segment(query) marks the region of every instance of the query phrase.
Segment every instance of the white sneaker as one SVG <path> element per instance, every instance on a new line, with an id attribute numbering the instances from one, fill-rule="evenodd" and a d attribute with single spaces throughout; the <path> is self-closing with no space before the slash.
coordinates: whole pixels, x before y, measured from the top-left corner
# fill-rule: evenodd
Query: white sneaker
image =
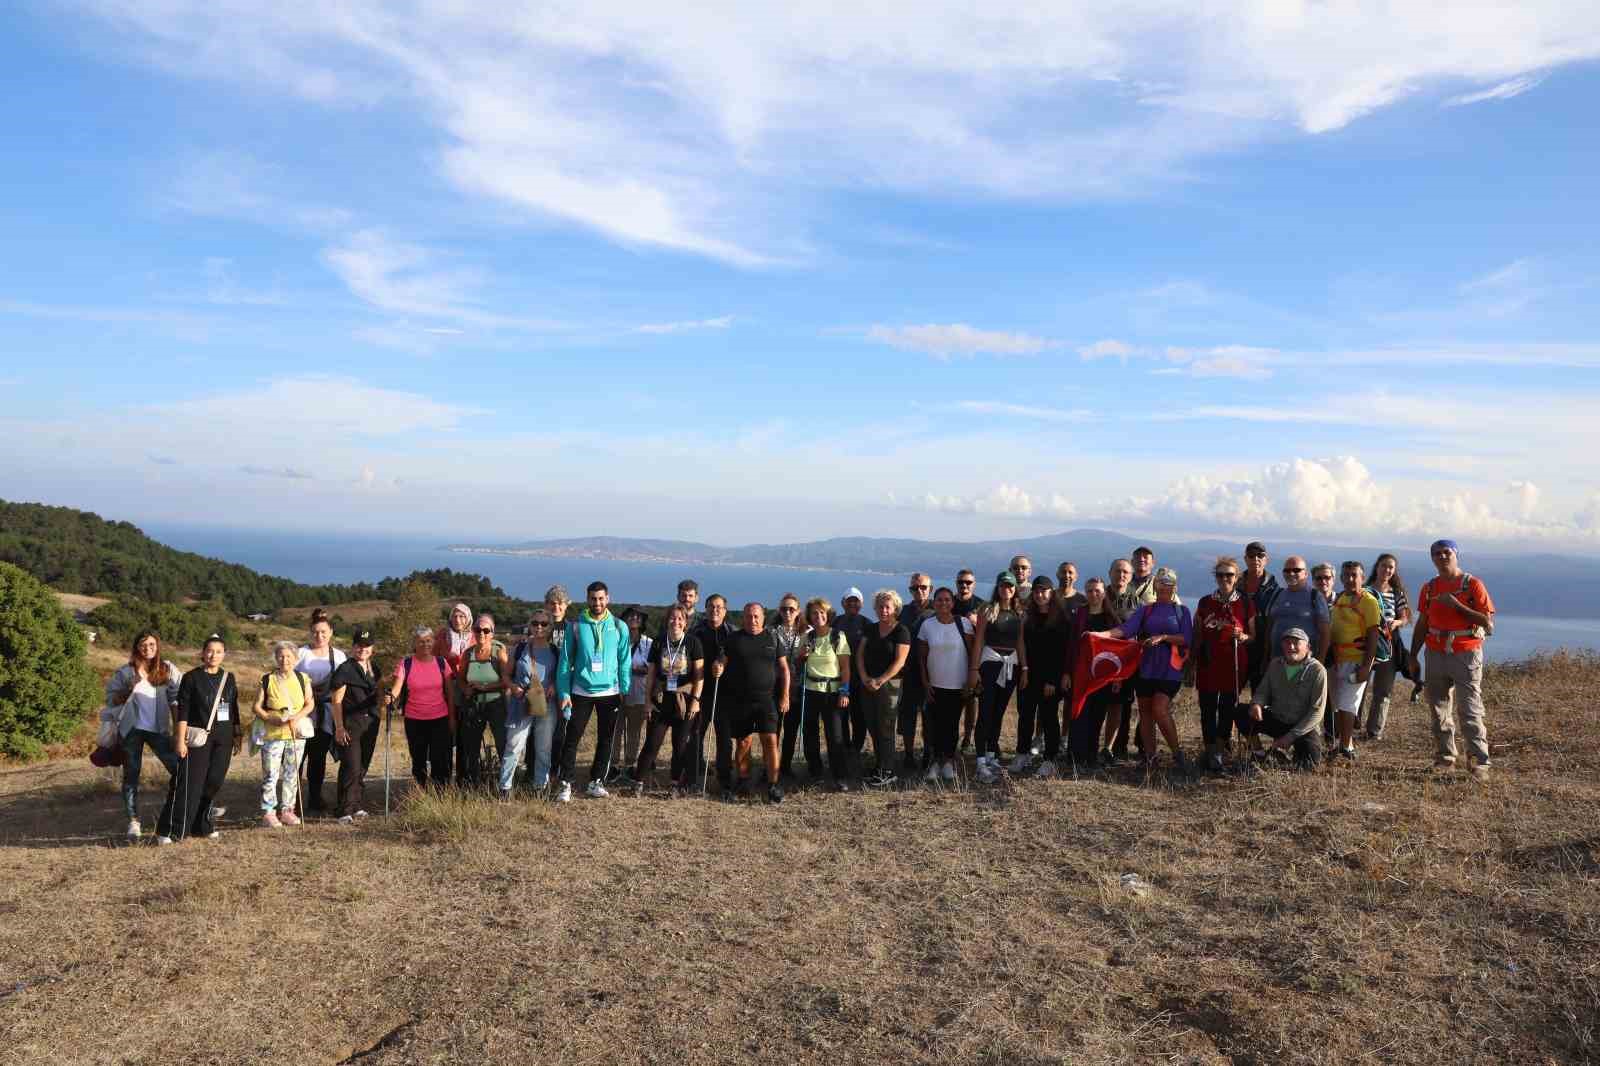
<path id="1" fill-rule="evenodd" d="M 156 838 L 156 842 L 158 846 L 162 846 L 171 845 L 175 843 L 174 839 L 169 836 L 158 835 Z"/>
<path id="2" fill-rule="evenodd" d="M 929 783 L 933 783 L 939 781 L 940 771 L 940 764 L 931 762 L 924 776 L 924 780 Z"/>
<path id="3" fill-rule="evenodd" d="M 557 791 L 555 797 L 555 801 L 559 803 L 567 803 L 571 801 L 572 791 L 571 786 L 569 782 L 562 782 Z"/>
<path id="4" fill-rule="evenodd" d="M 1052 761 L 1047 759 L 1041 762 L 1037 771 L 1037 776 L 1042 779 L 1047 779 L 1054 778 L 1057 774 L 1057 769 L 1056 764 Z"/>
<path id="5" fill-rule="evenodd" d="M 227 809 L 225 806 L 220 806 L 214 805 L 212 808 L 212 820 L 219 820 L 225 816 Z"/>
<path id="6" fill-rule="evenodd" d="M 354 817 L 357 819 L 361 819 L 369 817 L 369 812 L 363 809 L 355 811 Z"/>
<path id="7" fill-rule="evenodd" d="M 126 832 L 126 836 L 131 839 L 139 838 L 142 834 L 142 827 L 139 818 L 131 818 L 128 823 Z"/>
<path id="8" fill-rule="evenodd" d="M 211 840 L 218 840 L 221 836 L 220 832 L 215 830 L 207 835 L 206 839 Z"/>
<path id="9" fill-rule="evenodd" d="M 609 793 L 599 780 L 592 780 L 588 785 L 586 789 L 586 796 L 592 799 L 601 799 L 609 797 Z"/>
<path id="10" fill-rule="evenodd" d="M 337 824 L 344 825 L 352 825 L 354 822 L 354 817 L 350 815 L 339 816 L 337 820 Z"/>
<path id="11" fill-rule="evenodd" d="M 1025 773 L 1032 767 L 1032 754 L 1018 753 L 1013 760 L 1008 771 L 1014 775 Z"/>
<path id="12" fill-rule="evenodd" d="M 943 764 L 940 770 L 940 774 L 943 781 L 947 783 L 952 783 L 956 781 L 958 777 L 956 766 L 953 760 L 947 760 Z"/>

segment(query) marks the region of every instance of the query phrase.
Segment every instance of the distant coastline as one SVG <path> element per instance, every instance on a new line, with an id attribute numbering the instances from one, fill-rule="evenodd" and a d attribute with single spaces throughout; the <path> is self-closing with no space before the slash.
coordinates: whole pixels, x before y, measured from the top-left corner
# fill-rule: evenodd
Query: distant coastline
<path id="1" fill-rule="evenodd" d="M 446 545 L 440 549 L 451 553 L 533 558 L 641 563 L 665 565 L 733 567 L 737 568 L 770 569 L 817 573 L 853 573 L 887 577 L 902 577 L 898 572 L 868 568 L 840 568 L 765 561 L 739 561 L 653 554 L 642 552 L 620 552 L 578 547 L 523 548 L 484 546 Z"/>

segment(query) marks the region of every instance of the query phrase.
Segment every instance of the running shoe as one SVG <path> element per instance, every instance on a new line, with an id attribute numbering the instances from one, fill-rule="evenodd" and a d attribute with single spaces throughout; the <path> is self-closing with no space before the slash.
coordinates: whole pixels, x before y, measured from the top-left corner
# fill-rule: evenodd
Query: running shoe
<path id="1" fill-rule="evenodd" d="M 599 780 L 591 780 L 586 789 L 586 796 L 591 799 L 603 799 L 609 797 L 609 793 L 604 786 Z"/>
<path id="2" fill-rule="evenodd" d="M 938 781 L 940 776 L 940 765 L 936 763 L 932 763 L 928 768 L 924 776 L 925 783 L 934 783 Z"/>
<path id="3" fill-rule="evenodd" d="M 1037 771 L 1037 776 L 1041 779 L 1051 779 L 1057 777 L 1058 771 L 1055 761 L 1048 759 L 1044 759 L 1039 765 Z"/>
<path id="4" fill-rule="evenodd" d="M 780 785 L 773 784 L 768 787 L 766 799 L 769 804 L 777 805 L 782 803 L 785 797 L 784 791 Z"/>
<path id="5" fill-rule="evenodd" d="M 270 810 L 263 813 L 262 822 L 265 827 L 273 829 L 277 829 L 282 828 L 282 823 L 279 819 L 275 811 Z"/>
<path id="6" fill-rule="evenodd" d="M 555 802 L 560 803 L 570 803 L 572 796 L 572 791 L 570 782 L 564 781 L 560 783 L 555 795 Z"/>
<path id="7" fill-rule="evenodd" d="M 954 760 L 945 760 L 939 772 L 944 783 L 954 783 L 958 778 L 957 768 Z"/>
<path id="8" fill-rule="evenodd" d="M 175 844 L 174 838 L 169 836 L 159 835 L 155 838 L 157 846 L 165 846 Z"/>
<path id="9" fill-rule="evenodd" d="M 142 833 L 142 826 L 139 818 L 133 818 L 129 820 L 126 831 L 126 836 L 131 839 L 137 839 L 141 837 Z"/>
<path id="10" fill-rule="evenodd" d="M 1010 774 L 1017 775 L 1025 773 L 1032 767 L 1032 761 L 1035 753 L 1031 754 L 1019 752 L 1012 761 L 1009 770 Z"/>
<path id="11" fill-rule="evenodd" d="M 279 819 L 283 825 L 291 827 L 301 825 L 301 819 L 292 811 L 284 810 L 279 813 Z"/>

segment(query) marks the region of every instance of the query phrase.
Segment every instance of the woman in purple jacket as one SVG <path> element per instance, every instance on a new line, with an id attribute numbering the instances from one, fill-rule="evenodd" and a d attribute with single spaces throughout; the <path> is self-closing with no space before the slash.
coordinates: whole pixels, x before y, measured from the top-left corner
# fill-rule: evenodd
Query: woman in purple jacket
<path id="1" fill-rule="evenodd" d="M 1147 769 L 1154 765 L 1157 750 L 1153 733 L 1158 727 L 1173 755 L 1175 767 L 1186 774 L 1190 767 L 1182 751 L 1170 710 L 1171 701 L 1179 693 L 1184 675 L 1184 664 L 1193 642 L 1193 622 L 1190 609 L 1177 602 L 1177 573 L 1170 568 L 1161 566 L 1154 575 L 1156 601 L 1141 606 L 1107 635 L 1116 638 L 1138 640 L 1145 646 L 1135 684 L 1139 708 L 1139 728 Z"/>

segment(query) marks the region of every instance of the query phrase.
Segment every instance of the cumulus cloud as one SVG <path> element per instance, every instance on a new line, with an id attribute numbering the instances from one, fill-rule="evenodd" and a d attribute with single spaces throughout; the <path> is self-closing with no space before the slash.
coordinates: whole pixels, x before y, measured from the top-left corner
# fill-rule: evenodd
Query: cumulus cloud
<path id="1" fill-rule="evenodd" d="M 921 352 L 942 359 L 988 354 L 1006 356 L 1034 355 L 1058 347 L 1058 342 L 1029 334 L 978 329 L 962 323 L 903 326 L 874 325 L 865 332 L 868 339 L 902 350 Z"/>
<path id="2" fill-rule="evenodd" d="M 777 189 L 877 188 L 1046 198 L 1115 197 L 1190 173 L 1194 161 L 1294 127 L 1313 134 L 1336 129 L 1411 94 L 1469 88 L 1452 99 L 1504 99 L 1528 89 L 1537 73 L 1600 55 L 1600 8 L 1558 0 L 1504 0 L 1461 10 L 1424 5 L 1239 4 L 1225 0 L 1155 0 L 1137 5 L 996 5 L 898 0 L 846 9 L 816 0 L 774 7 L 725 1 L 686 6 L 617 0 L 562 5 L 526 0 L 489 5 L 419 4 L 398 11 L 380 0 L 323 5 L 264 5 L 246 0 L 79 0 L 113 27 L 119 48 L 169 71 L 240 81 L 319 106 L 389 106 L 423 123 L 439 173 L 460 192 L 591 229 L 626 244 L 671 249 L 752 267 L 785 258 L 783 226 L 804 215 L 807 199 Z"/>
<path id="3" fill-rule="evenodd" d="M 1033 492 L 1007 482 L 980 496 L 926 494 L 914 497 L 890 494 L 889 501 L 895 506 L 954 513 L 1114 522 L 1137 519 L 1161 528 L 1238 534 L 1287 533 L 1318 536 L 1427 538 L 1442 530 L 1487 541 L 1579 541 L 1600 538 L 1600 493 L 1567 521 L 1540 521 L 1534 517 L 1540 491 L 1528 481 L 1509 486 L 1517 501 L 1516 514 L 1507 516 L 1504 507 L 1471 491 L 1437 494 L 1404 493 L 1378 480 L 1360 459 L 1344 456 L 1318 459 L 1297 458 L 1267 466 L 1252 477 L 1233 479 L 1194 475 L 1177 479 L 1158 495 L 1074 503 L 1059 493 Z"/>

